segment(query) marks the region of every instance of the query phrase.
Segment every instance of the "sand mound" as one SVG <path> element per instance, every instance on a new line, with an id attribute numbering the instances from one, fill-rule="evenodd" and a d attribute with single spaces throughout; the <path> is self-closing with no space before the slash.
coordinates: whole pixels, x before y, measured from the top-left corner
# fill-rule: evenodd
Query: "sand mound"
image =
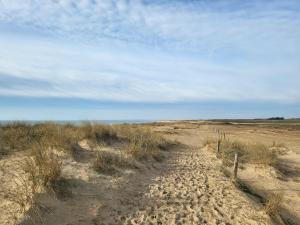
<path id="1" fill-rule="evenodd" d="M 223 175 L 218 166 L 218 162 L 209 154 L 207 150 L 193 147 L 185 147 L 166 153 L 166 160 L 162 163 L 151 161 L 145 162 L 137 168 L 129 168 L 112 175 L 98 173 L 93 170 L 90 160 L 79 160 L 67 155 L 63 156 L 63 177 L 65 178 L 70 195 L 60 198 L 52 194 L 46 193 L 36 197 L 37 206 L 31 209 L 21 223 L 23 225 L 35 224 L 56 225 L 81 225 L 154 224 L 270 224 L 270 219 L 263 211 L 242 192 L 235 188 L 231 181 Z M 13 224 L 8 219 L 2 216 L 1 220 L 2 224 Z"/>

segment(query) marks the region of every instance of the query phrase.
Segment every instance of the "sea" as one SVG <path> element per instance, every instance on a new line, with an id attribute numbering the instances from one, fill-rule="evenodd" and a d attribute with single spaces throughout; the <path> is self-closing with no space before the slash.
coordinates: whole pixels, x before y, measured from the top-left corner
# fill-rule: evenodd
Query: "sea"
<path id="1" fill-rule="evenodd" d="M 100 124 L 107 124 L 111 125 L 116 124 L 142 124 L 147 123 L 158 122 L 160 121 L 152 120 L 0 120 L 0 125 L 6 125 L 12 123 L 24 123 L 34 125 L 34 124 L 51 122 L 54 123 L 63 124 L 67 124 L 80 125 L 85 123 Z"/>

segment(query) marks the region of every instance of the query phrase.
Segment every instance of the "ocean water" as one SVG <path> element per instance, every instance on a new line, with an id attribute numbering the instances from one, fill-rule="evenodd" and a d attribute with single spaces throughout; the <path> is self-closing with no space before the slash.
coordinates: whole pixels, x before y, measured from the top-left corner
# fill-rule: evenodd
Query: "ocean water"
<path id="1" fill-rule="evenodd" d="M 111 124 L 109 125 L 118 124 L 141 124 L 145 123 L 158 122 L 154 120 L 0 120 L 0 125 L 4 125 L 6 124 L 18 122 L 30 124 L 36 124 L 40 123 L 51 122 L 61 124 L 70 124 L 79 125 L 85 123 L 102 124 Z"/>

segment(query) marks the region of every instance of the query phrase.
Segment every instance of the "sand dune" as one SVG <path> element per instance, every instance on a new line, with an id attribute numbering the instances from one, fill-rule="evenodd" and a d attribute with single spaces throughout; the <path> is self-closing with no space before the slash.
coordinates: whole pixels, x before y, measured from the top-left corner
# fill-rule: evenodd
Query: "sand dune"
<path id="1" fill-rule="evenodd" d="M 181 144 L 168 151 L 163 152 L 165 159 L 162 163 L 151 160 L 145 161 L 136 160 L 132 168 L 115 168 L 114 173 L 110 174 L 96 172 L 93 168 L 91 163 L 95 156 L 95 149 L 91 149 L 85 142 L 81 143 L 81 148 L 76 150 L 78 154 L 75 158 L 65 152 L 56 152 L 63 164 L 62 169 L 62 175 L 66 180 L 67 195 L 60 197 L 52 193 L 41 193 L 35 197 L 36 206 L 31 207 L 19 224 L 24 225 L 38 224 L 53 225 L 89 225 L 148 224 L 268 224 L 274 223 L 264 210 L 262 205 L 255 201 L 235 186 L 231 179 L 225 176 L 222 169 L 221 163 L 207 146 L 203 146 L 203 140 L 213 133 L 211 126 L 186 123 L 177 123 L 175 127 L 169 123 L 151 128 L 157 132 L 172 140 L 177 139 Z M 1 196 L 0 209 L 2 213 L 0 217 L 0 224 L 7 225 L 15 224 L 11 216 L 16 208 Z M 259 189 L 267 180 L 269 187 L 273 184 L 282 187 L 289 181 L 295 189 L 299 187 L 297 177 L 291 181 L 279 179 L 264 172 L 264 179 L 256 185 Z M 20 153 L 8 156 L 0 160 L 1 165 L 7 165 L 11 171 L 17 171 L 14 161 L 22 158 L 27 152 Z M 246 179 L 250 177 L 263 177 L 258 173 L 264 169 L 250 171 L 251 168 L 244 164 L 245 168 L 239 174 L 241 179 Z M 97 151 L 105 151 L 115 153 L 119 151 L 118 147 L 112 145 L 98 148 Z M 6 176 L 6 183 L 1 183 L 2 187 L 9 184 L 13 189 L 13 177 L 9 177 L 9 174 L 1 174 Z M 287 193 L 285 199 L 295 196 L 290 200 L 297 204 L 299 197 Z M 281 156 L 288 159 L 291 155 L 295 159 L 296 153 Z M 284 206 L 288 208 L 287 201 Z"/>
<path id="2" fill-rule="evenodd" d="M 253 202 L 242 192 L 235 187 L 229 178 L 224 177 L 213 157 L 209 155 L 206 149 L 190 147 L 184 147 L 169 154 L 169 159 L 163 164 L 148 165 L 150 168 L 141 168 L 135 171 L 126 171 L 121 175 L 108 176 L 95 173 L 86 163 L 75 162 L 70 160 L 65 162 L 65 175 L 70 183 L 72 196 L 65 199 L 58 199 L 48 194 L 40 196 L 39 203 L 47 207 L 39 212 L 44 224 L 51 225 L 59 224 L 63 225 L 110 224 L 270 224 L 270 219 L 257 204 Z M 25 220 L 22 224 L 32 224 L 31 220 Z M 36 217 L 36 222 L 40 221 Z"/>

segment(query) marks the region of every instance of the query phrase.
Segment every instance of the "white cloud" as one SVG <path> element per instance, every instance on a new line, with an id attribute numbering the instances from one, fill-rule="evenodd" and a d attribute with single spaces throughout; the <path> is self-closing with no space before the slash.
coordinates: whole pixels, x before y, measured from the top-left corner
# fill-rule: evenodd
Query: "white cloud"
<path id="1" fill-rule="evenodd" d="M 0 14 L 4 20 L 26 26 L 33 26 L 46 32 L 81 39 L 101 40 L 107 38 L 133 41 L 146 44 L 163 45 L 175 48 L 192 49 L 196 47 L 196 51 L 209 51 L 213 48 L 236 48 L 241 51 L 252 51 L 255 46 L 264 44 L 267 51 L 275 51 L 273 44 L 284 40 L 291 45 L 297 44 L 300 34 L 300 30 L 295 28 L 300 26 L 300 17 L 298 11 L 288 10 L 282 6 L 294 7 L 298 5 L 296 1 L 286 1 L 285 4 L 274 0 L 272 5 L 254 0 L 252 4 L 244 4 L 238 1 L 226 1 L 229 3 L 211 3 L 199 2 L 189 3 L 183 2 L 155 3 L 143 4 L 142 1 L 85 0 L 79 1 L 63 0 L 45 0 L 42 5 L 39 1 L 22 1 L 2 0 L 2 6 L 0 10 Z M 231 9 L 235 4 L 242 5 L 248 8 Z M 223 10 L 218 10 L 221 4 Z"/>
<path id="2" fill-rule="evenodd" d="M 42 2 L 32 0 L 24 1 L 0 0 L 0 42 L 0 75 L 11 76 L 10 83 L 15 81 L 18 85 L 0 86 L 0 95 L 75 97 L 100 100 L 146 102 L 166 102 L 212 100 L 257 100 L 280 101 L 300 101 L 300 80 L 299 76 L 300 46 L 300 17 L 299 11 L 288 9 L 300 5 L 295 1 L 276 1 L 264 4 L 260 1 L 254 1 L 239 8 L 234 3 L 239 1 L 230 1 L 206 4 L 202 2 L 185 3 L 185 1 L 150 3 L 146 4 L 141 1 L 119 1 L 89 0 L 73 1 L 69 0 L 59 1 L 46 0 Z M 22 83 L 19 79 L 26 79 L 47 82 L 51 88 L 34 87 L 28 84 L 28 80 Z"/>

